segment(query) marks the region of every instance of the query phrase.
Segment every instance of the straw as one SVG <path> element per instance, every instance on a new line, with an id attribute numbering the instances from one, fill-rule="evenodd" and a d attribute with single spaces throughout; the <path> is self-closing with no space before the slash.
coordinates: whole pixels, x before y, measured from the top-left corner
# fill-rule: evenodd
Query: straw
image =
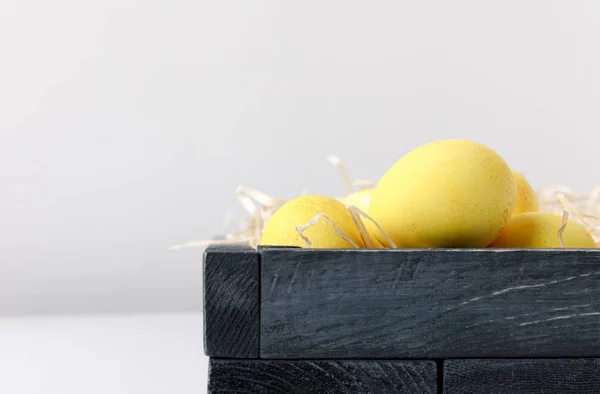
<path id="1" fill-rule="evenodd" d="M 562 219 L 562 223 L 560 227 L 557 232 L 557 235 L 559 239 L 560 245 L 561 248 L 565 248 L 565 246 L 562 235 L 568 223 L 569 217 L 569 211 L 565 209 L 563 211 Z"/>
<path id="2" fill-rule="evenodd" d="M 354 189 L 353 188 L 353 184 L 341 160 L 338 156 L 335 156 L 331 155 L 333 156 L 328 156 L 328 161 L 338 169 L 346 187 L 348 193 L 353 193 Z"/>
<path id="3" fill-rule="evenodd" d="M 363 211 L 361 210 L 357 207 L 350 205 L 351 209 L 356 212 L 361 216 L 365 217 L 366 219 L 371 221 L 377 228 L 382 235 L 390 245 L 391 248 L 397 248 L 396 244 L 393 241 L 385 232 L 379 224 L 371 217 Z"/>
<path id="4" fill-rule="evenodd" d="M 594 187 L 590 193 L 578 193 L 563 185 L 551 185 L 537 192 L 540 209 L 540 211 L 554 213 L 563 217 L 563 225 L 565 220 L 564 211 L 568 212 L 570 220 L 573 220 L 581 224 L 592 236 L 597 245 L 600 246 L 600 186 Z"/>
<path id="5" fill-rule="evenodd" d="M 306 230 L 317 223 L 322 218 L 328 220 L 333 225 L 334 229 L 339 236 L 355 248 L 359 248 L 359 246 L 339 228 L 335 221 L 328 216 L 321 213 L 314 216 L 306 225 L 302 226 L 297 226 L 296 230 L 300 236 L 305 242 L 306 248 L 310 248 L 312 245 L 310 241 L 303 233 Z"/>
<path id="6" fill-rule="evenodd" d="M 569 219 L 579 222 L 590 232 L 596 244 L 600 246 L 600 184 L 587 193 L 576 192 L 564 185 L 550 185 L 536 192 L 538 199 L 540 211 L 554 213 L 563 217 L 562 225 L 556 232 L 563 247 L 562 235 Z M 202 247 L 213 244 L 222 244 L 243 243 L 255 248 L 260 242 L 264 228 L 273 215 L 287 200 L 273 197 L 255 189 L 245 186 L 241 186 L 236 189 L 237 198 L 250 217 L 247 221 L 240 223 L 240 231 L 227 233 L 224 240 L 205 240 L 189 242 L 179 245 L 172 246 L 169 251 L 190 247 Z M 337 200 L 343 200 L 353 192 L 357 186 L 358 190 L 372 189 L 376 183 L 370 180 L 352 180 L 340 158 L 332 155 L 326 158 L 330 163 L 338 169 L 348 195 Z M 377 222 L 366 213 L 353 206 L 348 206 L 354 222 L 367 248 L 372 242 L 361 218 L 372 221 L 392 248 L 397 247 Z M 339 227 L 330 217 L 316 215 L 333 223 L 334 227 L 338 231 Z M 359 247 L 345 235 L 339 235 L 355 247 Z M 305 226 L 300 226 L 301 237 L 307 242 L 303 234 Z M 302 195 L 307 193 L 303 190 Z M 311 244 L 309 239 L 307 245 Z"/>
<path id="7" fill-rule="evenodd" d="M 373 244 L 371 238 L 366 229 L 364 223 L 363 223 L 359 213 L 357 212 L 359 209 L 351 204 L 346 207 L 349 212 L 355 225 L 358 230 L 359 234 L 367 248 L 373 248 Z"/>

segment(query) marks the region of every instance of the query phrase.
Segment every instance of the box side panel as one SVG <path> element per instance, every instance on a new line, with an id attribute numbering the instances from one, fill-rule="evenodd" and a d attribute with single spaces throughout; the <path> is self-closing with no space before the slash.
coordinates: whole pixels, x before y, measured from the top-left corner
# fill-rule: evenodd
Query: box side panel
<path id="1" fill-rule="evenodd" d="M 259 253 L 252 248 L 236 246 L 229 247 L 220 246 L 207 249 L 204 256 L 204 335 L 205 351 L 207 355 L 218 357 L 255 358 L 259 356 L 259 312 Z"/>
<path id="2" fill-rule="evenodd" d="M 476 393 L 504 393 L 508 394 L 533 393 L 560 393 L 595 394 L 600 392 L 600 359 L 522 359 L 514 360 L 504 359 L 486 360 L 447 360 L 444 364 L 444 393 L 449 394 Z"/>
<path id="3" fill-rule="evenodd" d="M 261 259 L 262 300 L 261 305 L 261 358 L 356 358 L 581 357 L 600 356 L 600 250 L 529 250 L 525 251 L 487 250 L 291 250 L 263 249 Z"/>
<path id="4" fill-rule="evenodd" d="M 410 394 L 437 393 L 437 374 L 435 362 L 429 361 L 344 360 L 232 360 L 210 359 L 209 393 L 352 393 L 391 394 L 402 393 Z"/>

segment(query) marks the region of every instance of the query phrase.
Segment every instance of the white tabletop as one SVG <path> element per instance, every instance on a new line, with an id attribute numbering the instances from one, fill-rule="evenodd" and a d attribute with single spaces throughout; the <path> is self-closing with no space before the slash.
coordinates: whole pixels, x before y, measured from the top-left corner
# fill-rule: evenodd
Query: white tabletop
<path id="1" fill-rule="evenodd" d="M 107 394 L 162 394 L 166 393 L 191 394 L 206 393 L 208 360 L 203 351 L 202 314 L 150 314 L 146 315 L 125 315 L 18 317 L 0 318 L 0 393 L 23 394 Z"/>

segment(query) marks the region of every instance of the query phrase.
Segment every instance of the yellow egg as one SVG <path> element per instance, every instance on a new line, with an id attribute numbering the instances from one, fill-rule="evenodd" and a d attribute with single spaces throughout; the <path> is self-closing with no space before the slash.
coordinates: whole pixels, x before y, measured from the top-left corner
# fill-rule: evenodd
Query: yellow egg
<path id="1" fill-rule="evenodd" d="M 370 204 L 369 213 L 397 245 L 405 247 L 484 247 L 494 240 L 508 222 L 514 208 L 516 189 L 511 171 L 506 163 L 496 152 L 481 144 L 465 140 L 443 140 L 427 144 L 413 150 L 397 161 L 384 175 L 376 187 Z"/>
<path id="2" fill-rule="evenodd" d="M 366 189 L 353 193 L 341 200 L 344 205 L 351 205 L 355 206 L 365 213 L 368 213 L 370 203 L 374 189 Z M 380 241 L 376 235 L 381 233 L 374 223 L 370 220 L 361 216 L 361 219 L 370 238 L 375 248 L 381 248 L 390 247 L 389 243 L 385 240 Z"/>
<path id="3" fill-rule="evenodd" d="M 365 190 L 359 191 L 351 194 L 342 200 L 342 203 L 347 206 L 348 205 L 353 205 L 366 213 L 368 212 L 369 207 L 372 196 L 374 189 L 367 189 Z"/>
<path id="4" fill-rule="evenodd" d="M 496 239 L 490 246 L 493 248 L 559 248 L 561 247 L 557 232 L 562 224 L 562 216 L 551 213 L 531 212 L 515 215 Z M 569 220 L 562 235 L 563 241 L 566 248 L 595 248 L 596 245 L 592 237 L 583 226 L 573 220 Z"/>
<path id="5" fill-rule="evenodd" d="M 512 171 L 516 186 L 516 196 L 515 207 L 513 212 L 513 216 L 521 213 L 528 212 L 537 212 L 539 208 L 538 200 L 535 192 L 525 177 L 522 173 L 516 171 Z"/>
<path id="6" fill-rule="evenodd" d="M 276 211 L 266 225 L 260 243 L 262 245 L 272 245 L 305 247 L 307 245 L 295 228 L 299 226 L 305 226 L 316 214 L 323 214 L 331 218 L 344 234 L 360 247 L 365 247 L 349 212 L 341 202 L 333 198 L 319 195 L 305 195 L 289 201 Z M 322 217 L 314 224 L 302 233 L 310 240 L 312 248 L 353 248 L 351 244 L 338 235 L 330 221 Z"/>

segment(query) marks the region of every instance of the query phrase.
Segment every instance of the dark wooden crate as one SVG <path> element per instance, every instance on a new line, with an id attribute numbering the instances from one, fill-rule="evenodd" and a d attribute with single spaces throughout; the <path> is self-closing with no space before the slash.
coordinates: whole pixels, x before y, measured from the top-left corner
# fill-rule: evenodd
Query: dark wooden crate
<path id="1" fill-rule="evenodd" d="M 263 373 L 266 360 L 324 360 L 336 363 L 346 360 L 365 360 L 369 368 L 378 368 L 378 362 L 438 360 L 440 367 L 445 360 L 459 359 L 484 359 L 593 358 L 600 357 L 600 250 L 572 250 L 568 249 L 534 250 L 458 249 L 336 250 L 281 248 L 214 247 L 207 249 L 205 256 L 205 350 L 213 358 L 249 359 L 249 365 L 261 365 L 256 373 Z M 445 382 L 444 392 L 450 392 L 461 378 L 446 380 L 443 367 L 437 372 L 438 388 Z M 589 384 L 600 392 L 599 384 L 584 374 L 582 384 Z"/>
<path id="2" fill-rule="evenodd" d="M 422 394 L 437 393 L 436 363 L 432 361 L 372 360 L 266 360 L 210 359 L 210 370 L 209 392 L 214 393 L 313 393 L 317 394 L 336 393 L 385 393 L 392 394 L 401 393 Z"/>
<path id="3" fill-rule="evenodd" d="M 253 248 L 235 245 L 222 247 L 217 246 L 206 248 L 204 259 L 204 344 L 206 354 L 210 356 L 225 357 L 255 358 L 259 357 L 259 337 L 260 333 L 259 320 L 260 301 L 259 286 L 259 255 Z"/>
<path id="4" fill-rule="evenodd" d="M 496 359 L 478 360 L 472 359 L 450 360 L 444 362 L 443 378 L 444 382 L 444 393 L 451 394 L 474 393 L 499 394 L 527 393 L 596 394 L 600 392 L 600 359 L 596 358 L 578 359 L 558 359 Z"/>

